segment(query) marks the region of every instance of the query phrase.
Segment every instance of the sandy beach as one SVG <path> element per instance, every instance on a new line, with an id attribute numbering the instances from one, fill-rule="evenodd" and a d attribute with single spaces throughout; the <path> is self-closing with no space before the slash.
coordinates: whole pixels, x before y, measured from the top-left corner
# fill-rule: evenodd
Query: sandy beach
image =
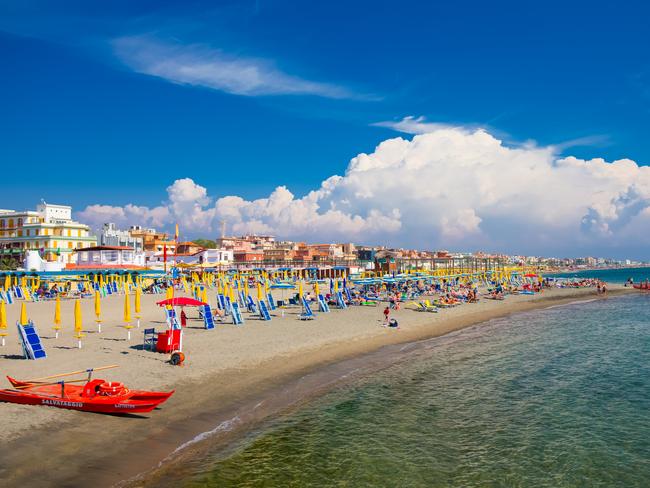
<path id="1" fill-rule="evenodd" d="M 162 299 L 161 295 L 143 295 L 141 329 L 132 328 L 130 342 L 122 325 L 123 296 L 108 297 L 102 301 L 102 333 L 97 333 L 92 299 L 82 301 L 85 336 L 80 350 L 73 336 L 73 301 L 62 301 L 62 330 L 57 340 L 52 329 L 54 302 L 27 303 L 28 315 L 38 327 L 48 356 L 45 360 L 23 361 L 14 326 L 10 325 L 6 345 L 0 352 L 0 372 L 21 379 L 112 364 L 121 366 L 97 375 L 108 380 L 120 380 L 131 388 L 164 390 L 176 388 L 176 393 L 161 409 L 141 418 L 126 418 L 96 415 L 53 408 L 0 404 L 2 458 L 0 462 L 0 475 L 7 484 L 75 486 L 93 483 L 98 486 L 109 486 L 154 468 L 183 444 L 233 418 L 245 406 L 263 406 L 244 419 L 240 416 L 237 428 L 227 431 L 233 437 L 267 416 L 276 414 L 323 388 L 323 378 L 308 385 L 296 386 L 295 380 L 320 367 L 379 350 L 383 347 L 441 335 L 497 317 L 531 309 L 598 297 L 594 289 L 552 289 L 536 295 L 509 296 L 504 302 L 488 300 L 431 313 L 402 309 L 392 314 L 401 323 L 398 330 L 382 327 L 382 307 L 355 307 L 319 315 L 312 321 L 299 321 L 297 307 L 273 312 L 271 323 L 247 315 L 244 326 L 225 324 L 207 332 L 194 310 L 189 310 L 188 326 L 184 334 L 185 365 L 179 368 L 168 365 L 168 355 L 142 350 L 142 328 L 147 327 L 165 328 L 164 313 L 154 302 Z M 7 308 L 9 324 L 15 324 L 21 307 L 15 304 Z M 632 291 L 615 285 L 610 288 L 609 296 Z"/>

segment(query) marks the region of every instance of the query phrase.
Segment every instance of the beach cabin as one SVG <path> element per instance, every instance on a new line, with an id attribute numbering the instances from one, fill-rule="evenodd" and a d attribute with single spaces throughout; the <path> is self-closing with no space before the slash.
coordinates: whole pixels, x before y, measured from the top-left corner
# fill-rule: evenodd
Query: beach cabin
<path id="1" fill-rule="evenodd" d="M 126 268 L 133 267 L 145 267 L 145 261 L 143 252 L 134 251 L 133 247 L 127 246 L 96 246 L 77 250 L 77 268 L 107 268 L 122 267 Z"/>

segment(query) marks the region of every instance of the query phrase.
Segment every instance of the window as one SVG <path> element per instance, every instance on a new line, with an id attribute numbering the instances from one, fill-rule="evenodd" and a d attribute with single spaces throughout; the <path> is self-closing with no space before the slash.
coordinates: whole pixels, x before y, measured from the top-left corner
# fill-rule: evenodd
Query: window
<path id="1" fill-rule="evenodd" d="M 73 248 L 73 242 L 68 242 L 68 248 L 71 249 Z"/>
<path id="2" fill-rule="evenodd" d="M 56 241 L 51 241 L 53 242 L 52 247 L 56 249 L 57 247 L 58 242 L 55 240 Z"/>
<path id="3" fill-rule="evenodd" d="M 23 225 L 23 220 L 22 218 L 18 218 L 17 221 L 17 226 L 19 226 L 19 227 Z"/>
<path id="4" fill-rule="evenodd" d="M 14 226 L 14 221 L 13 219 L 9 219 L 8 222 L 8 226 L 9 228 L 13 228 Z"/>
<path id="5" fill-rule="evenodd" d="M 6 220 L 2 219 L 1 221 L 0 219 L 0 228 L 5 228 L 6 224 Z"/>
<path id="6" fill-rule="evenodd" d="M 67 236 L 70 237 L 72 236 L 72 232 L 69 228 L 67 231 Z"/>
<path id="7" fill-rule="evenodd" d="M 22 230 L 18 230 L 17 233 L 18 237 L 22 237 L 23 233 L 23 231 Z"/>
<path id="8" fill-rule="evenodd" d="M 28 236 L 29 238 L 30 234 L 30 230 L 28 229 L 26 229 L 26 236 Z"/>

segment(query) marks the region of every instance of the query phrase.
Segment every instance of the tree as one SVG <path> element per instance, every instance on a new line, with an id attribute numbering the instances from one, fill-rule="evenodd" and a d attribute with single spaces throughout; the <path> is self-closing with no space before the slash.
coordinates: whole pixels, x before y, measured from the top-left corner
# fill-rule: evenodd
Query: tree
<path id="1" fill-rule="evenodd" d="M 7 271 L 15 270 L 18 268 L 19 264 L 18 260 L 13 257 L 8 256 L 4 256 L 0 258 L 0 270 Z"/>
<path id="2" fill-rule="evenodd" d="M 217 248 L 217 245 L 215 241 L 209 239 L 205 239 L 201 238 L 202 239 L 194 239 L 193 243 L 204 248 L 209 249 L 213 249 Z"/>

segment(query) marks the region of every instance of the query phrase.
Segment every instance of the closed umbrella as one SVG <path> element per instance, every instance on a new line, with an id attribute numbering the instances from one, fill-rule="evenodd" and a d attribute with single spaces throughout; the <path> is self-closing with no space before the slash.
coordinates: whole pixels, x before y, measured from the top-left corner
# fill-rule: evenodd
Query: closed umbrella
<path id="1" fill-rule="evenodd" d="M 76 333 L 75 336 L 78 340 L 78 348 L 81 348 L 81 338 L 83 337 L 82 330 L 83 327 L 82 322 L 82 317 L 80 300 L 76 298 L 74 308 L 74 328 Z"/>
<path id="2" fill-rule="evenodd" d="M 136 316 L 137 324 L 138 329 L 140 324 L 141 302 L 141 294 L 142 292 L 140 286 L 136 287 L 134 307 Z"/>
<path id="3" fill-rule="evenodd" d="M 130 325 L 131 319 L 130 302 L 129 295 L 125 288 L 124 311 L 123 317 L 125 324 L 125 328 L 127 331 L 127 340 L 130 340 L 130 329 L 133 327 Z"/>
<path id="4" fill-rule="evenodd" d="M 20 321 L 20 325 L 26 325 L 28 324 L 28 320 L 26 308 L 26 304 L 24 302 L 21 304 Z"/>
<path id="5" fill-rule="evenodd" d="M 57 338 L 58 340 L 59 331 L 61 328 L 60 323 L 61 325 L 61 307 L 60 298 L 57 294 L 57 296 L 55 300 L 54 323 L 55 324 L 53 328 L 55 331 L 55 338 Z"/>
<path id="6" fill-rule="evenodd" d="M 96 317 L 96 321 L 98 328 L 98 333 L 101 333 L 101 306 L 100 295 L 99 291 L 95 291 L 94 302 L 94 309 Z"/>
<path id="7" fill-rule="evenodd" d="M 0 299 L 0 335 L 3 348 L 5 345 L 5 338 L 7 334 L 6 332 L 7 326 L 7 321 L 6 306 L 4 301 Z"/>

